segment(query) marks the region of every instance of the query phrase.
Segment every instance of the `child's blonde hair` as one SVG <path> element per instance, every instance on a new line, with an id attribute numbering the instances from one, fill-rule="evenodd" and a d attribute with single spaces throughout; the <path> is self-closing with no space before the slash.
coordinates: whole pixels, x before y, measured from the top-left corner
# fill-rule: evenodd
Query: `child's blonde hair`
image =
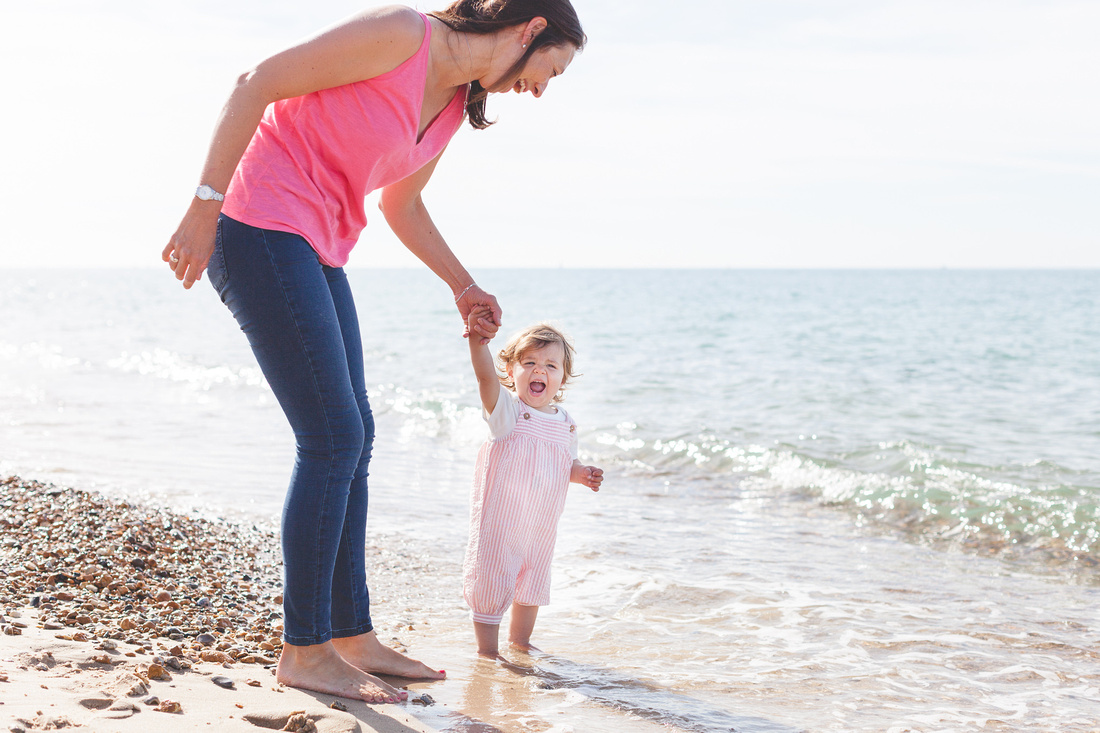
<path id="1" fill-rule="evenodd" d="M 554 344 L 561 344 L 564 354 L 562 367 L 563 375 L 561 388 L 553 398 L 553 402 L 561 402 L 565 399 L 564 391 L 569 380 L 579 375 L 573 373 L 573 365 L 575 350 L 571 341 L 561 330 L 547 322 L 540 322 L 520 331 L 511 337 L 504 348 L 498 352 L 498 375 L 502 384 L 510 390 L 516 389 L 513 377 L 507 373 L 507 366 L 519 361 L 525 353 Z"/>

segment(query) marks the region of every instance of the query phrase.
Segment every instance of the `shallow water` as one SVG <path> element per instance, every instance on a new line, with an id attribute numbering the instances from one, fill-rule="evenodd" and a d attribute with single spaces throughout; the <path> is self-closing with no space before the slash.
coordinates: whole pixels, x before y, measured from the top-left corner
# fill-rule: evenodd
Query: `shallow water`
<path id="1" fill-rule="evenodd" d="M 541 611 L 536 640 L 547 656 L 517 657 L 521 672 L 475 662 L 458 582 L 473 461 L 483 434 L 473 382 L 446 290 L 425 273 L 353 271 L 379 437 L 372 466 L 371 536 L 424 559 L 411 590 L 389 577 L 379 578 L 379 631 L 413 625 L 412 651 L 449 671 L 451 680 L 429 690 L 443 705 L 419 712 L 452 730 L 829 730 L 1093 730 L 1100 710 L 1100 534 L 1100 426 L 1093 397 L 1100 386 L 1098 272 L 538 272 L 557 288 L 529 286 L 533 273 L 477 273 L 506 308 L 506 331 L 547 316 L 560 320 L 578 342 L 582 373 L 565 404 L 581 425 L 584 456 L 609 472 L 599 495 L 575 487 L 562 520 L 552 604 Z M 158 272 L 0 272 L 0 470 L 263 522 L 276 521 L 292 457 L 290 435 L 236 327 L 206 285 L 188 294 Z"/>

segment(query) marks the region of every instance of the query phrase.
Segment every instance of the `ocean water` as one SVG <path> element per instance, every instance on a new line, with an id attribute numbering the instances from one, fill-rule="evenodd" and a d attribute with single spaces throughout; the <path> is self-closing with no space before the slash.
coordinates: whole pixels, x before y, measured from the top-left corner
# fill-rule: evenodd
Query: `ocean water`
<path id="1" fill-rule="evenodd" d="M 466 530 L 467 493 L 477 448 L 484 435 L 468 353 L 447 289 L 424 270 L 350 270 L 364 332 L 368 383 L 378 423 L 370 517 L 371 536 L 424 558 L 414 594 L 378 611 L 380 634 L 387 623 L 416 625 L 415 653 L 450 670 L 450 682 L 429 689 L 443 705 L 422 712 L 445 730 L 665 731 L 918 730 L 1096 730 L 1100 723 L 1100 271 L 593 271 L 559 270 L 475 272 L 505 308 L 505 334 L 542 318 L 557 321 L 576 340 L 581 374 L 565 403 L 581 427 L 582 459 L 606 468 L 602 492 L 575 487 L 562 520 L 551 605 L 541 611 L 535 641 L 547 654 L 519 659 L 514 670 L 474 662 L 457 576 Z M 188 293 L 161 271 L 0 271 L 0 471 L 256 522 L 276 522 L 293 456 L 291 434 L 237 327 L 205 281 Z"/>

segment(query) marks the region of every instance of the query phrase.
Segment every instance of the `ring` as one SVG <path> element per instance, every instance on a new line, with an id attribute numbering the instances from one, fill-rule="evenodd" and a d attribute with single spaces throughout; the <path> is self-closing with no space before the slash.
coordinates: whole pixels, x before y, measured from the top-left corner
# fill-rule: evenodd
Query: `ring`
<path id="1" fill-rule="evenodd" d="M 172 254 L 174 255 L 170 255 L 169 260 L 172 264 L 175 264 L 179 262 L 179 258 L 176 255 Z"/>

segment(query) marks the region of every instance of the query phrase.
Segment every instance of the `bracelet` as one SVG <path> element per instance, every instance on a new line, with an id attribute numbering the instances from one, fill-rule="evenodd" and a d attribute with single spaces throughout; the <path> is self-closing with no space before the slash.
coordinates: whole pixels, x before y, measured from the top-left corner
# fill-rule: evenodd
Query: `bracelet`
<path id="1" fill-rule="evenodd" d="M 471 288 L 475 287 L 476 283 L 472 283 L 464 289 L 455 299 L 455 303 L 462 299 L 462 298 Z"/>

